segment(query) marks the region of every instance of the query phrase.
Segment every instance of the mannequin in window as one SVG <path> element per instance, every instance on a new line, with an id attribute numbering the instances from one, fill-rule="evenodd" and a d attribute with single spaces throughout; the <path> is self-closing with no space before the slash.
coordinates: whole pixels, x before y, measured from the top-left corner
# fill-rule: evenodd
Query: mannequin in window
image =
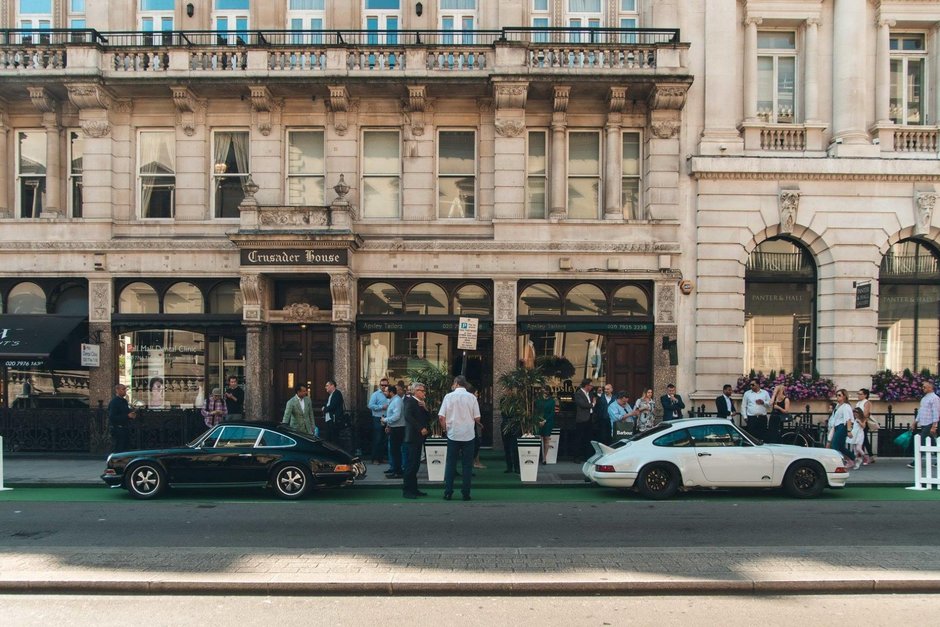
<path id="1" fill-rule="evenodd" d="M 376 389 L 382 378 L 386 377 L 388 365 L 388 350 L 386 346 L 380 342 L 379 337 L 373 337 L 371 343 L 366 345 L 364 349 L 362 363 L 362 378 L 368 385 L 370 389 Z"/>
<path id="2" fill-rule="evenodd" d="M 534 344 L 532 340 L 527 340 L 524 347 L 523 354 L 523 366 L 528 369 L 533 369 L 535 366 L 536 357 Z"/>
<path id="3" fill-rule="evenodd" d="M 448 218 L 461 218 L 465 217 L 464 210 L 464 205 L 461 197 L 461 193 L 459 193 L 453 198 L 448 211 Z"/>
<path id="4" fill-rule="evenodd" d="M 603 375 L 603 357 L 599 342 L 591 339 L 588 348 L 588 358 L 593 378 L 601 378 Z"/>

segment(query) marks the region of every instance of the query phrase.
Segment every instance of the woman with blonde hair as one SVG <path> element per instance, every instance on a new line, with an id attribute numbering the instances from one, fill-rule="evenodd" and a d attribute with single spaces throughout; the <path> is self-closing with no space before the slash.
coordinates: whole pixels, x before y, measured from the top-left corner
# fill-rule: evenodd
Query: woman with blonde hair
<path id="1" fill-rule="evenodd" d="M 643 395 L 636 402 L 633 410 L 637 412 L 636 416 L 635 431 L 639 433 L 646 431 L 653 427 L 654 417 L 655 402 L 652 389 L 646 389 Z"/>
<path id="2" fill-rule="evenodd" d="M 771 408 L 766 441 L 769 443 L 780 443 L 781 439 L 783 423 L 790 420 L 790 401 L 786 394 L 786 390 L 784 385 L 780 384 L 774 387 L 771 399 Z"/>

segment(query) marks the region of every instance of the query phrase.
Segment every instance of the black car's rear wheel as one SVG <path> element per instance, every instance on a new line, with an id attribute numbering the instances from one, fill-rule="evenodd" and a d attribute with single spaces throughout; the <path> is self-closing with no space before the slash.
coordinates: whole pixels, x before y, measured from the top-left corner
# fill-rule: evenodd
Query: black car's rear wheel
<path id="1" fill-rule="evenodd" d="M 298 499 L 303 497 L 308 491 L 310 487 L 311 477 L 309 471 L 305 468 L 296 464 L 285 464 L 276 468 L 272 481 L 272 485 L 276 493 L 280 498 L 287 499 Z"/>
<path id="2" fill-rule="evenodd" d="M 139 499 L 153 499 L 160 495 L 165 489 L 165 475 L 162 469 L 156 464 L 145 462 L 133 465 L 126 473 L 125 486 L 132 497 Z"/>
<path id="3" fill-rule="evenodd" d="M 677 491 L 679 487 L 679 471 L 669 463 L 654 463 L 643 468 L 638 477 L 636 486 L 641 495 L 650 499 L 659 500 L 671 498 Z"/>

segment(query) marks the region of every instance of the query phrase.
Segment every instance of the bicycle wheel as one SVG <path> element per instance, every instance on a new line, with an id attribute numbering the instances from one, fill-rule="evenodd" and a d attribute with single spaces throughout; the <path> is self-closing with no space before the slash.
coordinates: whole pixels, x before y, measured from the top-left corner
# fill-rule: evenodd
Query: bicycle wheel
<path id="1" fill-rule="evenodd" d="M 813 443 L 803 432 L 794 430 L 795 431 L 789 431 L 784 433 L 781 438 L 781 443 L 803 447 L 812 447 Z"/>

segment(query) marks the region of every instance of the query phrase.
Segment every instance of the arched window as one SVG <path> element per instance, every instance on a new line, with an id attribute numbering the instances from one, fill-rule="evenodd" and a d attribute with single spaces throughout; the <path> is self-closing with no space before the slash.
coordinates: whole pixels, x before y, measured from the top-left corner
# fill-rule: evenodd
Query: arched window
<path id="1" fill-rule="evenodd" d="M 155 289 L 146 283 L 136 282 L 125 287 L 122 291 L 119 299 L 118 312 L 122 314 L 154 314 L 159 313 L 159 300 Z"/>
<path id="2" fill-rule="evenodd" d="M 8 305 L 9 313 L 14 314 L 43 314 L 47 313 L 46 304 L 46 296 L 44 290 L 37 284 L 30 282 L 24 282 L 16 285 L 10 292 L 8 298 Z"/>
<path id="3" fill-rule="evenodd" d="M 589 284 L 580 284 L 571 288 L 566 297 L 565 306 L 565 314 L 571 316 L 606 316 L 608 313 L 608 309 L 606 297 L 603 291 L 595 285 Z"/>
<path id="4" fill-rule="evenodd" d="M 613 296 L 611 310 L 611 315 L 629 317 L 648 317 L 650 314 L 650 307 L 649 298 L 646 292 L 637 286 L 625 286 L 618 289 Z"/>
<path id="5" fill-rule="evenodd" d="M 816 269 L 812 255 L 801 245 L 785 238 L 775 238 L 762 242 L 751 254 L 747 263 L 745 275 L 745 354 L 744 373 L 752 369 L 766 373 L 772 370 L 812 372 L 815 362 L 815 335 Z"/>
<path id="6" fill-rule="evenodd" d="M 55 301 L 54 310 L 56 314 L 65 315 L 84 316 L 88 316 L 88 297 L 87 290 L 81 286 L 73 286 L 67 288 L 59 294 Z"/>
<path id="7" fill-rule="evenodd" d="M 392 285 L 387 283 L 373 283 L 366 288 L 359 294 L 359 315 L 400 315 L 403 310 L 403 303 L 400 291 Z"/>
<path id="8" fill-rule="evenodd" d="M 448 298 L 443 288 L 439 285 L 432 283 L 420 283 L 409 290 L 405 300 L 405 312 L 413 314 L 436 315 L 448 315 Z"/>
<path id="9" fill-rule="evenodd" d="M 209 313 L 216 314 L 241 314 L 243 309 L 243 298 L 238 284 L 227 282 L 216 286 L 210 291 L 209 298 Z"/>
<path id="10" fill-rule="evenodd" d="M 453 300 L 453 314 L 460 316 L 486 316 L 490 314 L 492 306 L 490 297 L 488 293 L 482 286 L 470 284 L 460 287 L 457 291 Z"/>
<path id="11" fill-rule="evenodd" d="M 561 300 L 557 291 L 549 285 L 539 283 L 528 286 L 524 289 L 519 298 L 518 309 L 518 316 L 552 315 L 557 316 L 561 314 Z"/>
<path id="12" fill-rule="evenodd" d="M 180 282 L 171 286 L 167 291 L 164 297 L 164 301 L 163 312 L 167 314 L 179 314 L 204 313 L 204 305 L 203 296 L 201 290 L 190 282 Z"/>
<path id="13" fill-rule="evenodd" d="M 938 250 L 917 240 L 906 240 L 891 246 L 882 260 L 879 278 L 878 323 L 878 368 L 899 371 L 909 368 L 916 372 L 926 368 L 936 373 L 940 368 L 940 264 Z"/>

